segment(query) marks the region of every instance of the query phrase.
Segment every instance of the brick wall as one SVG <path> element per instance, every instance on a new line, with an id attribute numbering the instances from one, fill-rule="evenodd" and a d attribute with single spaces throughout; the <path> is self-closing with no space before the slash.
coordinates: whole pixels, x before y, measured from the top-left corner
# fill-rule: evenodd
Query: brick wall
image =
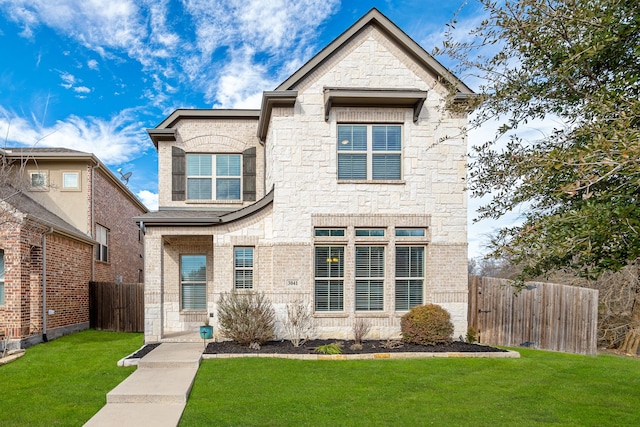
<path id="1" fill-rule="evenodd" d="M 42 236 L 50 230 L 46 227 L 28 220 L 5 223 L 0 226 L 0 246 L 5 252 L 5 305 L 0 307 L 0 331 L 9 333 L 15 339 L 24 339 L 42 334 L 43 325 L 42 286 L 43 255 Z M 46 235 L 47 310 L 53 310 L 53 314 L 47 316 L 47 330 L 84 324 L 89 321 L 88 286 L 91 274 L 92 246 L 55 233 Z"/>
<path id="2" fill-rule="evenodd" d="M 141 215 L 143 211 L 120 189 L 97 168 L 93 185 L 94 209 L 94 222 L 101 225 L 109 230 L 108 252 L 109 250 L 108 262 L 95 261 L 94 281 L 116 282 L 120 279 L 124 283 L 132 283 L 144 281 L 140 274 L 144 270 L 143 252 L 143 245 L 139 235 L 139 229 L 132 217 Z"/>

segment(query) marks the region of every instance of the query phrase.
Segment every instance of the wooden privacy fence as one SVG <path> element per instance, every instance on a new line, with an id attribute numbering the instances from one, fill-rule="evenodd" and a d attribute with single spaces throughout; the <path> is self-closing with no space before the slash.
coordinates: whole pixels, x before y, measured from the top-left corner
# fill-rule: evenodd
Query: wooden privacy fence
<path id="1" fill-rule="evenodd" d="M 144 283 L 138 283 L 132 284 L 101 282 L 89 282 L 90 310 L 90 326 L 95 329 L 102 330 L 124 332 L 144 332 Z"/>
<path id="2" fill-rule="evenodd" d="M 516 294 L 509 280 L 485 277 L 469 276 L 469 326 L 475 328 L 477 341 L 485 344 L 511 346 L 524 346 L 533 348 L 591 355 L 596 355 L 597 346 L 598 290 L 550 283 L 528 282 L 523 290 Z"/>

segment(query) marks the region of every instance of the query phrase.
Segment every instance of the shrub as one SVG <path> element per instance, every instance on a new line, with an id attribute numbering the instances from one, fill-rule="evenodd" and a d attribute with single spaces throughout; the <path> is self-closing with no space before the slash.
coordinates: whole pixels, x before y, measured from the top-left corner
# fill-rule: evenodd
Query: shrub
<path id="1" fill-rule="evenodd" d="M 304 343 L 313 329 L 313 316 L 309 307 L 301 301 L 296 301 L 286 305 L 287 316 L 284 322 L 284 329 L 294 347 L 298 347 Z"/>
<path id="2" fill-rule="evenodd" d="M 475 343 L 477 340 L 477 334 L 476 330 L 472 327 L 470 326 L 467 331 L 466 338 L 466 342 L 469 343 Z"/>
<path id="3" fill-rule="evenodd" d="M 240 293 L 233 291 L 229 293 L 223 293 L 219 302 L 217 311 L 222 335 L 240 344 L 255 348 L 274 337 L 275 321 L 275 311 L 270 301 L 265 297 L 264 293 Z"/>
<path id="4" fill-rule="evenodd" d="M 342 354 L 342 343 L 340 342 L 336 342 L 334 343 L 327 344 L 320 346 L 317 347 L 313 350 L 317 353 L 329 355 L 340 354 Z"/>
<path id="5" fill-rule="evenodd" d="M 361 344 L 365 336 L 370 332 L 371 328 L 370 323 L 366 320 L 362 318 L 358 318 L 355 322 L 353 327 L 354 339 L 355 344 Z"/>
<path id="6" fill-rule="evenodd" d="M 413 308 L 401 318 L 401 333 L 403 341 L 418 344 L 427 345 L 448 344 L 452 342 L 453 326 L 450 320 L 450 314 L 443 308 L 434 304 L 419 306 Z"/>

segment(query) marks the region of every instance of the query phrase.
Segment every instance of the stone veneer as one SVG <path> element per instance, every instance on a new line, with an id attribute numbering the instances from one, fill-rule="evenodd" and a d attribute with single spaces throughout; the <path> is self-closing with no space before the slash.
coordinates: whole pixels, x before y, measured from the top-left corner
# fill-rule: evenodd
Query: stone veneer
<path id="1" fill-rule="evenodd" d="M 439 303 L 451 313 L 456 337 L 467 333 L 467 240 L 465 179 L 466 175 L 466 141 L 462 133 L 467 118 L 453 116 L 444 109 L 444 86 L 373 26 L 354 37 L 295 87 L 298 94 L 294 108 L 277 107 L 273 109 L 264 147 L 255 138 L 257 122 L 249 120 L 222 120 L 184 119 L 176 125 L 178 146 L 190 152 L 241 152 L 248 147 L 258 147 L 257 183 L 264 177 L 264 185 L 258 188 L 258 199 L 273 187 L 273 204 L 256 215 L 229 224 L 207 227 L 148 227 L 146 236 L 145 337 L 146 342 L 158 341 L 174 332 L 195 331 L 207 314 L 214 313 L 213 324 L 216 331 L 216 303 L 221 293 L 232 290 L 233 283 L 233 246 L 255 246 L 254 290 L 265 292 L 274 304 L 279 317 L 278 334 L 283 337 L 282 322 L 287 302 L 301 300 L 313 305 L 314 289 L 314 244 L 345 245 L 344 312 L 315 313 L 316 337 L 349 338 L 356 318 L 364 316 L 372 325 L 371 338 L 397 337 L 401 313 L 394 310 L 395 247 L 400 244 L 425 246 L 425 303 Z M 337 145 L 337 126 L 341 123 L 399 123 L 403 128 L 402 180 L 388 182 L 338 182 L 336 178 Z M 416 123 L 411 108 L 334 107 L 325 122 L 324 91 L 326 87 L 408 89 L 428 91 L 427 99 Z M 385 304 L 382 312 L 355 312 L 354 305 L 353 248 L 360 243 L 385 246 Z M 182 313 L 179 309 L 179 274 L 177 261 L 181 253 L 204 253 L 208 254 L 207 271 L 208 312 Z M 160 206 L 193 209 L 193 204 L 171 201 L 171 143 L 159 143 Z M 356 227 L 385 227 L 387 237 L 380 239 L 357 240 L 353 231 Z M 314 238 L 314 227 L 344 227 L 348 230 L 345 239 Z M 419 227 L 429 230 L 424 238 L 395 238 L 394 227 Z"/>

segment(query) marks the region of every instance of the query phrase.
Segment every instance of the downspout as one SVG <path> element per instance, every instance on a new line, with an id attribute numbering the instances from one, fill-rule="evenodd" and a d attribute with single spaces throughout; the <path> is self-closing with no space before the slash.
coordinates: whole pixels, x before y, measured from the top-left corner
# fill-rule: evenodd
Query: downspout
<path id="1" fill-rule="evenodd" d="M 42 314 L 43 318 L 42 323 L 42 337 L 44 343 L 48 342 L 47 333 L 47 320 L 48 312 L 47 308 L 46 289 L 46 279 L 47 275 L 46 260 L 46 236 L 53 233 L 53 227 L 50 227 L 49 230 L 42 235 L 42 289 L 43 296 L 42 300 L 43 304 L 42 303 L 43 309 Z"/>
<path id="2" fill-rule="evenodd" d="M 99 167 L 99 163 L 91 167 L 91 183 L 90 206 L 90 223 L 89 225 L 91 238 L 95 240 L 96 237 L 95 232 L 95 217 L 94 206 L 95 184 L 95 169 Z M 93 282 L 95 279 L 95 263 L 96 259 L 95 254 L 95 247 L 92 251 L 91 262 L 91 281 Z"/>

